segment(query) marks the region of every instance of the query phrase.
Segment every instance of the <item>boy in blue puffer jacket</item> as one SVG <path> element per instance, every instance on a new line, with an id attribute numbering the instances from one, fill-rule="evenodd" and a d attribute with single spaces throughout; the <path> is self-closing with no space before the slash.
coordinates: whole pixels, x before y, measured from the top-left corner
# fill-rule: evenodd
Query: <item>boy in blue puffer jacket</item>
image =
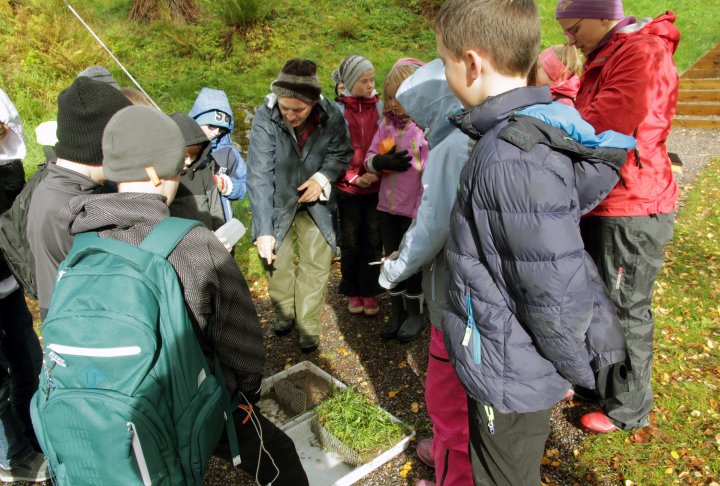
<path id="1" fill-rule="evenodd" d="M 227 96 L 224 91 L 203 87 L 194 103 L 189 115 L 196 120 L 212 143 L 212 151 L 210 155 L 214 160 L 217 166 L 216 181 L 222 196 L 223 210 L 226 222 L 232 218 L 232 209 L 230 201 L 244 199 L 246 192 L 246 177 L 247 171 L 245 163 L 240 153 L 230 139 L 230 134 L 234 131 L 235 125 L 233 112 Z"/>
<path id="2" fill-rule="evenodd" d="M 614 307 L 589 255 L 585 252 L 579 228 L 580 217 L 601 201 L 618 181 L 618 172 L 634 142 L 633 138 L 609 132 L 598 135 L 572 108 L 553 102 L 549 87 L 526 87 L 526 77 L 538 54 L 541 25 L 536 4 L 531 0 L 447 0 L 436 16 L 437 51 L 444 63 L 448 85 L 466 109 L 451 120 L 476 143 L 467 166 L 462 171 L 446 249 L 449 274 L 448 301 L 443 314 L 442 329 L 450 359 L 468 395 L 470 454 L 475 484 L 540 485 L 540 465 L 549 428 L 551 407 L 565 396 L 571 385 L 594 389 L 606 397 L 627 389 L 626 344 Z"/>

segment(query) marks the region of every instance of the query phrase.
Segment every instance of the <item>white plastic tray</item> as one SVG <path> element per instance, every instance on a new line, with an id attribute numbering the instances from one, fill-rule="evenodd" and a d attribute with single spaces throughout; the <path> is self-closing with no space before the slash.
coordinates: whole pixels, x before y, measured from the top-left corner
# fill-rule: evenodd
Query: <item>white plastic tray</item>
<path id="1" fill-rule="evenodd" d="M 411 432 L 391 448 L 381 453 L 369 462 L 358 467 L 354 467 L 344 462 L 333 454 L 322 450 L 319 442 L 311 428 L 311 423 L 314 417 L 314 412 L 308 411 L 290 420 L 280 427 L 293 441 L 309 480 L 309 484 L 316 486 L 347 486 L 352 485 L 371 472 L 386 463 L 406 449 L 410 441 L 415 435 L 415 431 L 406 426 Z M 346 385 L 330 375 L 309 361 L 303 361 L 277 374 L 263 380 L 262 393 L 266 393 L 272 390 L 273 383 L 299 371 L 307 370 L 322 377 L 339 388 L 346 388 Z M 396 417 L 390 414 L 393 420 L 400 422 Z"/>

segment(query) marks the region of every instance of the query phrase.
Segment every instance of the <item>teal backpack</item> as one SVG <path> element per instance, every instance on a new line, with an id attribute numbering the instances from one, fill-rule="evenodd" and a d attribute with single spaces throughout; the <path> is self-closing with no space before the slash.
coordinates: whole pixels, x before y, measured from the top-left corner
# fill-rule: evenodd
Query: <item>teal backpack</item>
<path id="1" fill-rule="evenodd" d="M 48 315 L 42 327 L 44 359 L 39 388 L 31 402 L 32 421 L 41 446 L 59 485 L 201 485 L 212 453 L 226 427 L 235 465 L 239 458 L 231 407 L 217 355 L 215 359 L 215 375 L 211 374 L 187 313 L 182 292 L 175 270 L 166 258 L 182 239 L 199 222 L 170 217 L 161 221 L 138 247 L 122 241 L 100 238 L 95 231 L 75 235 L 72 251 L 60 266 Z"/>

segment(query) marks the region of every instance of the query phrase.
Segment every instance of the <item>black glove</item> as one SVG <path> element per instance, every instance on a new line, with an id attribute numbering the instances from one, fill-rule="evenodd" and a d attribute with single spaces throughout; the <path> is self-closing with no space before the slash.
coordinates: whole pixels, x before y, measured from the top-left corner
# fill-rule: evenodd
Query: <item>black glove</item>
<path id="1" fill-rule="evenodd" d="M 411 166 L 410 162 L 413 157 L 409 155 L 407 149 L 397 153 L 395 146 L 386 154 L 382 155 L 375 155 L 372 160 L 372 165 L 374 169 L 378 171 L 385 170 L 404 172 Z"/>

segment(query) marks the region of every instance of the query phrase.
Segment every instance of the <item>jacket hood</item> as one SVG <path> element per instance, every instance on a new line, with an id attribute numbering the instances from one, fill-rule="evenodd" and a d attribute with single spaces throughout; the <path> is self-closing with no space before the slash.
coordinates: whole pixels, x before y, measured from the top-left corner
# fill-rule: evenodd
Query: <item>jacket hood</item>
<path id="1" fill-rule="evenodd" d="M 217 138 L 211 142 L 212 148 L 215 148 L 226 145 L 232 145 L 230 134 L 234 131 L 235 125 L 235 118 L 228 98 L 225 91 L 203 87 L 188 115 L 197 120 L 199 117 L 208 112 L 217 110 L 227 114 L 230 118 L 229 125 L 229 132 L 222 136 Z"/>
<path id="2" fill-rule="evenodd" d="M 0 121 L 8 126 L 9 130 L 2 144 L 0 144 L 0 164 L 7 161 L 24 159 L 26 155 L 26 148 L 23 136 L 23 125 L 16 108 L 5 92 L 0 89 Z"/>
<path id="3" fill-rule="evenodd" d="M 550 88 L 545 85 L 536 87 L 522 87 L 511 90 L 496 96 L 489 97 L 478 105 L 451 117 L 451 122 L 472 138 L 477 140 L 485 133 L 502 121 L 507 120 L 514 112 L 529 106 L 539 104 L 548 104 L 552 102 Z"/>
<path id="4" fill-rule="evenodd" d="M 73 198 L 62 208 L 57 212 L 57 221 L 61 228 L 73 235 L 88 231 L 97 231 L 115 228 L 126 229 L 147 220 L 148 215 L 156 213 L 160 216 L 170 214 L 164 197 L 156 194 L 138 193 L 112 193 L 95 195 L 77 196 Z M 143 211 L 139 212 L 127 211 L 133 203 L 142 204 Z M 128 203 L 121 205 L 116 203 L 119 197 Z"/>
<path id="5" fill-rule="evenodd" d="M 461 109 L 462 105 L 449 89 L 445 75 L 443 63 L 440 59 L 436 59 L 419 68 L 408 78 L 403 82 L 397 92 L 396 97 L 410 117 L 421 127 L 429 131 L 427 138 L 431 148 L 437 145 L 451 133 L 455 128 L 447 118 Z"/>
<path id="6" fill-rule="evenodd" d="M 551 93 L 554 97 L 558 95 L 564 96 L 573 100 L 576 98 L 580 85 L 580 81 L 579 76 L 575 75 L 568 79 L 563 81 L 559 83 L 554 83 L 550 85 Z"/>
<path id="7" fill-rule="evenodd" d="M 170 116 L 180 129 L 184 138 L 186 147 L 191 145 L 202 144 L 203 148 L 196 161 L 191 165 L 193 171 L 203 167 L 207 163 L 211 145 L 209 140 L 202 129 L 194 119 L 187 115 L 178 112 Z"/>
<path id="8" fill-rule="evenodd" d="M 672 11 L 668 11 L 654 19 L 649 17 L 641 19 L 636 22 L 618 30 L 616 34 L 623 36 L 647 35 L 661 37 L 671 47 L 673 54 L 676 50 L 680 40 L 680 32 L 674 24 L 677 16 Z"/>

